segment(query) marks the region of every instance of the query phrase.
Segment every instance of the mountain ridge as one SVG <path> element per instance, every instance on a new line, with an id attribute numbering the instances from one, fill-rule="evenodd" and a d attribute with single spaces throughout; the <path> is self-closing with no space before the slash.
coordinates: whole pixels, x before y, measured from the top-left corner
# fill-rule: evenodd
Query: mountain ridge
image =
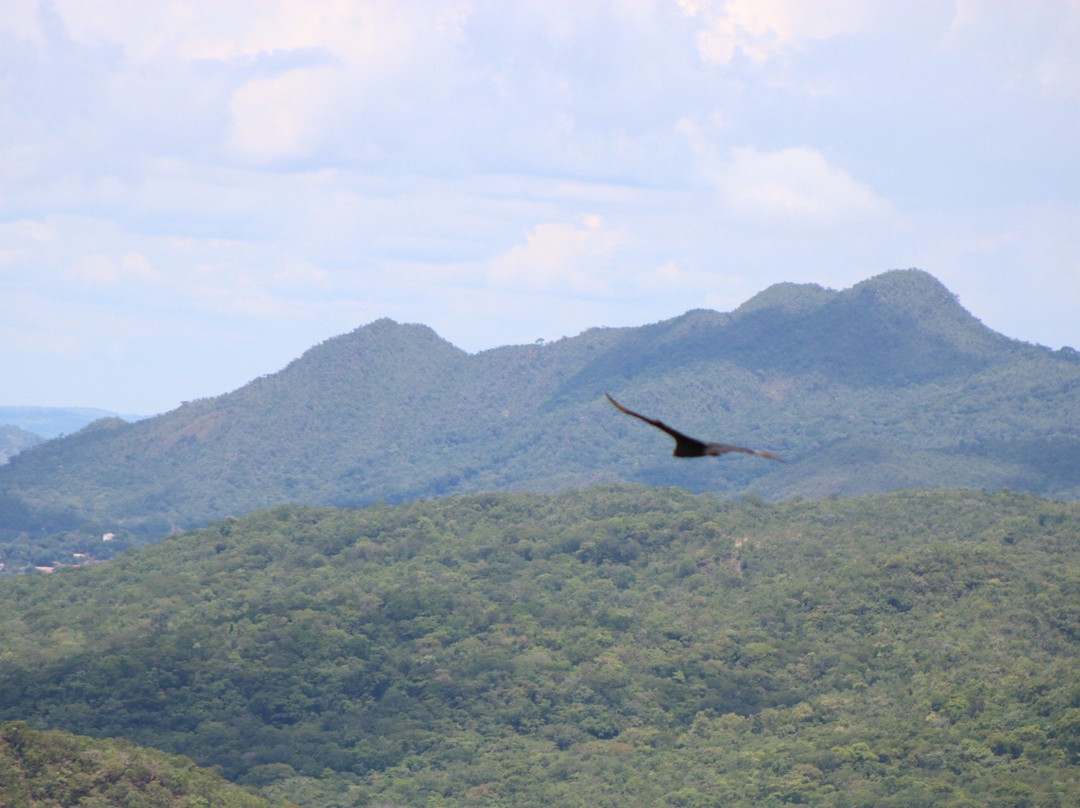
<path id="1" fill-rule="evenodd" d="M 220 396 L 186 403 L 172 412 L 131 424 L 109 420 L 22 453 L 0 469 L 0 553 L 18 543 L 100 553 L 100 535 L 115 534 L 112 550 L 280 502 L 352 506 L 483 490 L 555 491 L 602 482 L 641 482 L 729 494 L 749 491 L 774 499 L 940 486 L 1007 487 L 1055 497 L 1080 497 L 1080 363 L 1073 354 L 1014 341 L 982 325 L 940 282 L 921 270 L 893 270 L 839 291 L 792 283 L 770 287 L 730 314 L 699 310 L 636 328 L 596 328 L 550 343 L 501 347 L 468 355 L 425 326 L 381 319 L 316 345 L 281 369 Z M 616 413 L 602 397 L 607 391 L 629 406 L 702 438 L 770 448 L 790 461 L 780 469 L 745 458 L 708 462 L 673 460 L 668 438 Z"/>

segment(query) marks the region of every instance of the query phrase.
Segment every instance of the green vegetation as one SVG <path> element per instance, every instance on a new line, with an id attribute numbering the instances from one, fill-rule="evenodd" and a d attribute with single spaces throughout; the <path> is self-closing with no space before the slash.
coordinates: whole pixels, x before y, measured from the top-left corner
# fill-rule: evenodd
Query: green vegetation
<path id="1" fill-rule="evenodd" d="M 260 800 L 189 763 L 207 766 L 265 798 L 308 806 L 825 806 L 1064 808 L 1080 793 L 1080 505 L 998 490 L 1007 487 L 1065 499 L 1080 498 L 1080 358 L 1009 340 L 983 327 L 926 273 L 900 270 L 840 292 L 792 284 L 774 286 L 729 315 L 700 311 L 640 329 L 599 329 L 551 344 L 510 347 L 468 356 L 423 327 L 380 321 L 316 347 L 283 370 L 229 394 L 134 424 L 105 417 L 72 436 L 23 451 L 0 469 L 0 560 L 8 570 L 97 557 L 174 536 L 101 565 L 0 579 L 0 721 L 0 806 L 255 806 Z M 789 463 L 673 461 L 668 438 L 611 409 L 604 392 L 692 433 L 777 450 Z M 754 492 L 735 502 L 690 492 Z M 960 485 L 985 492 L 906 490 Z"/>
<path id="2" fill-rule="evenodd" d="M 46 732 L 35 731 L 22 722 L 0 724 L 0 804 L 6 808 L 209 808 L 268 808 L 272 804 L 247 792 L 216 775 L 196 767 L 190 760 L 135 746 L 121 740 L 96 740 L 56 731 Z"/>
<path id="3" fill-rule="evenodd" d="M 1067 806 L 1080 791 L 1080 564 L 1080 506 L 1011 493 L 905 492 L 854 499 L 726 502 L 673 489 L 613 485 L 557 495 L 483 494 L 353 510 L 278 507 L 179 536 L 96 567 L 0 580 L 0 718 L 99 736 L 117 736 L 187 756 L 267 795 L 304 805 L 547 806 Z"/>
<path id="4" fill-rule="evenodd" d="M 317 346 L 281 371 L 221 397 L 192 402 L 168 414 L 135 423 L 103 418 L 76 434 L 21 453 L 0 469 L 0 557 L 9 571 L 33 564 L 70 563 L 74 552 L 104 559 L 127 547 L 276 504 L 354 506 L 491 490 L 554 492 L 603 482 L 628 481 L 730 495 L 751 491 L 771 500 L 947 486 L 994 490 L 1005 487 L 1059 499 L 1080 497 L 1080 360 L 1074 350 L 1054 351 L 1006 339 L 981 325 L 929 274 L 906 270 L 887 273 L 842 292 L 786 283 L 765 291 L 731 314 L 698 311 L 642 328 L 591 330 L 571 339 L 465 354 L 425 328 L 382 320 Z M 772 449 L 790 461 L 782 465 L 741 458 L 699 461 L 674 461 L 667 437 L 617 413 L 603 398 L 604 392 L 697 436 Z"/>

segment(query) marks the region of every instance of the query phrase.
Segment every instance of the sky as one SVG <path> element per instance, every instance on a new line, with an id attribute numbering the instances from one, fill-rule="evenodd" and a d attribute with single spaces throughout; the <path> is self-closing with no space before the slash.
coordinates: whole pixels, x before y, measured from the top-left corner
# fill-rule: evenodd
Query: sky
<path id="1" fill-rule="evenodd" d="M 467 352 L 575 335 L 594 326 L 643 326 L 699 307 L 728 312 L 775 282 L 800 282 L 841 289 L 889 269 L 917 267 L 936 275 L 984 324 L 1013 338 L 1054 347 L 1080 347 L 1080 0 L 512 0 L 216 0 L 1 0 L 0 5 L 0 405 L 77 406 L 148 415 L 238 388 L 325 340 L 382 317 L 425 324 Z"/>

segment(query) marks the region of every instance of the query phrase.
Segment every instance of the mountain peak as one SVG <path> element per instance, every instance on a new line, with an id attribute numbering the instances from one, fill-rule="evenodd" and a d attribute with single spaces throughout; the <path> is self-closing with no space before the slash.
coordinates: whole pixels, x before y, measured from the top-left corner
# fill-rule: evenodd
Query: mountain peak
<path id="1" fill-rule="evenodd" d="M 961 308 L 955 295 L 933 275 L 920 268 L 890 270 L 855 284 L 848 290 L 838 291 L 813 283 L 783 282 L 771 285 L 748 300 L 734 311 L 732 315 L 743 315 L 764 309 L 779 309 L 790 314 L 804 313 L 834 301 L 839 297 L 856 298 L 865 303 L 871 300 L 880 301 L 891 308 L 904 309 L 914 313 L 924 313 L 937 308 L 954 309 Z"/>
<path id="2" fill-rule="evenodd" d="M 929 272 L 915 268 L 891 270 L 874 276 L 854 285 L 848 292 L 853 295 L 870 295 L 895 307 L 907 309 L 917 313 L 926 311 L 931 308 L 962 309 L 955 294 Z"/>
<path id="3" fill-rule="evenodd" d="M 857 310 L 870 317 L 885 321 L 901 319 L 920 332 L 930 334 L 966 351 L 977 351 L 992 344 L 999 346 L 1005 338 L 986 327 L 960 304 L 958 297 L 933 275 L 921 269 L 911 268 L 887 271 L 860 282 L 845 290 L 837 291 L 815 284 L 781 283 L 772 285 L 750 299 L 731 314 L 735 319 L 772 310 L 776 315 L 815 316 L 833 316 L 844 309 L 850 313 Z"/>
<path id="4" fill-rule="evenodd" d="M 325 341 L 322 346 L 330 343 L 361 344 L 372 347 L 377 346 L 388 348 L 400 347 L 412 343 L 424 343 L 430 346 L 441 345 L 458 350 L 440 336 L 429 326 L 417 323 L 400 323 L 390 318 L 383 317 L 358 327 L 352 331 Z"/>
<path id="5" fill-rule="evenodd" d="M 962 306 L 958 297 L 930 273 L 914 268 L 887 271 L 853 286 L 847 293 L 853 302 L 890 312 L 895 316 L 906 318 L 924 334 L 931 335 L 961 351 L 973 354 L 992 348 L 1001 348 L 1009 340 L 989 328 Z"/>
<path id="6" fill-rule="evenodd" d="M 732 313 L 730 330 L 717 337 L 725 343 L 724 355 L 748 366 L 798 372 L 816 368 L 855 384 L 905 384 L 937 376 L 972 372 L 990 362 L 1009 341 L 988 328 L 961 306 L 955 295 L 930 274 L 917 268 L 887 271 L 839 292 L 813 284 L 781 283 L 767 288 Z"/>
<path id="7" fill-rule="evenodd" d="M 815 309 L 834 297 L 837 293 L 818 284 L 783 282 L 768 287 L 751 298 L 732 312 L 734 317 L 763 309 L 778 308 L 789 313 L 796 313 Z"/>
<path id="8" fill-rule="evenodd" d="M 295 372 L 302 369 L 319 373 L 350 370 L 361 375 L 391 365 L 403 368 L 410 366 L 427 366 L 464 357 L 466 353 L 438 335 L 432 328 L 421 324 L 403 324 L 389 318 L 380 318 L 350 332 L 328 339 L 308 350 L 285 369 Z"/>

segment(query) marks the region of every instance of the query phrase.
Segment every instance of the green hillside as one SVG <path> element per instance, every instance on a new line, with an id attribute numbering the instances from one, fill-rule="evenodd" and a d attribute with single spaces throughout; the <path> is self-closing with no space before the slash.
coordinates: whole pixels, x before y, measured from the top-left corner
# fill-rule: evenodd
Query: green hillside
<path id="1" fill-rule="evenodd" d="M 0 580 L 0 718 L 98 736 L 120 736 L 219 767 L 228 778 L 303 805 L 512 806 L 1067 806 L 1080 791 L 1080 506 L 1010 493 L 904 492 L 853 499 L 729 502 L 672 489 L 612 485 L 556 495 L 482 494 L 352 510 L 278 507 L 173 538 L 96 567 Z"/>
<path id="2" fill-rule="evenodd" d="M 199 769 L 188 760 L 116 740 L 97 740 L 56 731 L 42 732 L 31 729 L 23 721 L 0 724 L 0 804 L 6 808 L 211 808 L 270 808 L 271 803 L 249 793 L 208 771 Z"/>
<path id="3" fill-rule="evenodd" d="M 840 292 L 795 283 L 773 286 L 730 314 L 700 311 L 641 328 L 597 329 L 549 344 L 505 347 L 469 356 L 424 327 L 381 320 L 317 346 L 280 371 L 221 397 L 191 402 L 170 413 L 135 423 L 106 418 L 73 435 L 22 453 L 0 469 L 0 557 L 10 567 L 70 561 L 72 552 L 101 556 L 216 519 L 282 503 L 347 506 L 489 490 L 554 492 L 603 482 L 639 482 L 728 495 L 751 491 L 773 501 L 794 496 L 854 495 L 926 486 L 1022 490 L 1053 498 L 1080 497 L 1080 360 L 1074 350 L 1053 351 L 1007 339 L 981 325 L 937 280 L 918 270 L 888 272 Z M 606 392 L 693 435 L 774 450 L 789 460 L 784 465 L 743 457 L 689 461 L 672 459 L 670 438 L 615 411 L 602 396 Z"/>

